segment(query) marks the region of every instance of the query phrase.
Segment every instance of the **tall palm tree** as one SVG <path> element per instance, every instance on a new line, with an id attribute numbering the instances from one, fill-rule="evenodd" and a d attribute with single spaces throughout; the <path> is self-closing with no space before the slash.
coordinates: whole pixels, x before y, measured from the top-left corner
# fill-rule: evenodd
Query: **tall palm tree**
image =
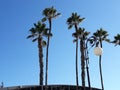
<path id="1" fill-rule="evenodd" d="M 71 35 L 76 38 L 72 41 L 75 42 L 76 42 L 76 57 L 75 55 L 76 63 L 76 86 L 77 84 L 76 90 L 78 90 L 78 84 L 79 86 L 78 79 L 78 36 L 77 32 L 75 32 Z"/>
<path id="2" fill-rule="evenodd" d="M 76 80 L 77 90 L 78 88 L 78 84 L 79 86 L 78 79 L 78 35 L 77 34 L 79 22 L 80 23 L 86 18 L 82 18 L 78 15 L 76 14 L 78 13 L 72 13 L 71 17 L 70 17 L 67 19 L 68 29 L 71 29 L 74 25 L 75 29 L 75 33 L 73 33 L 73 35 L 76 39 L 75 38 L 76 46 Z"/>
<path id="3" fill-rule="evenodd" d="M 115 44 L 115 46 L 118 45 L 120 45 L 120 34 L 116 34 L 118 35 L 114 36 L 114 40 L 111 42 Z"/>
<path id="4" fill-rule="evenodd" d="M 82 47 L 85 47 L 81 50 L 80 48 L 81 53 L 84 53 L 80 55 L 84 55 L 82 56 L 81 57 L 81 65 L 82 67 L 80 68 L 84 69 L 81 71 L 83 71 L 81 75 L 82 75 L 82 79 L 86 78 L 85 77 L 85 69 L 84 71 L 85 67 L 85 61 L 86 63 L 87 76 L 88 78 L 89 90 L 91 89 L 90 80 L 89 72 L 88 65 L 89 61 L 88 52 L 88 42 L 90 41 L 88 37 L 88 35 L 91 33 L 84 30 L 86 29 L 82 28 L 80 28 L 76 31 L 78 32 L 73 33 L 73 36 L 76 37 L 81 40 L 82 38 L 83 42 L 82 46 L 83 45 Z M 85 86 L 82 87 L 85 89 Z M 80 44 L 80 46 L 81 46 L 81 45 Z M 85 84 L 85 81 L 84 82 Z"/>
<path id="5" fill-rule="evenodd" d="M 59 13 L 58 13 L 56 9 L 52 6 L 53 7 L 47 8 L 46 7 L 43 11 L 43 15 L 45 16 L 42 20 L 44 23 L 47 19 L 49 23 L 49 33 L 48 31 L 49 34 L 47 39 L 47 43 L 46 56 L 46 68 L 45 81 L 45 85 L 47 85 L 48 81 L 48 56 L 49 50 L 50 36 L 53 34 L 51 33 L 52 27 L 52 19 L 57 17 L 61 14 Z"/>
<path id="6" fill-rule="evenodd" d="M 86 66 L 87 70 L 88 82 L 90 88 L 90 81 L 88 67 L 88 61 L 87 57 L 88 59 L 87 49 L 86 45 L 88 37 L 87 36 L 91 33 L 84 30 L 86 29 L 82 28 L 79 28 L 78 31 L 78 33 L 80 41 L 80 45 L 81 59 L 81 68 L 82 72 L 81 73 L 82 81 L 82 85 L 84 89 L 85 90 L 85 60 L 86 62 Z"/>
<path id="7" fill-rule="evenodd" d="M 96 38 L 95 41 L 96 39 L 95 43 L 96 41 L 96 46 L 98 46 L 99 45 L 102 49 L 103 47 L 102 41 L 103 43 L 103 41 L 110 42 L 110 40 L 106 37 L 110 34 L 106 33 L 108 32 L 106 31 L 101 28 L 98 30 L 94 33 L 93 32 L 93 36 Z M 104 86 L 102 73 L 102 69 L 101 60 L 102 56 L 100 54 L 99 59 L 99 68 L 100 72 L 101 84 L 102 90 L 104 90 Z"/>
<path id="8" fill-rule="evenodd" d="M 43 65 L 43 46 L 47 43 L 43 40 L 43 36 L 46 35 L 47 35 L 47 30 L 49 29 L 47 29 L 45 24 L 40 22 L 36 23 L 38 24 L 34 23 L 34 27 L 33 27 L 29 30 L 31 34 L 28 36 L 26 37 L 28 38 L 32 38 L 32 42 L 38 41 L 36 42 L 38 42 L 39 56 L 39 61 L 40 69 L 40 73 L 39 80 L 40 78 L 39 83 L 41 85 L 43 85 L 43 71 L 44 73 L 43 67 L 44 63 Z"/>

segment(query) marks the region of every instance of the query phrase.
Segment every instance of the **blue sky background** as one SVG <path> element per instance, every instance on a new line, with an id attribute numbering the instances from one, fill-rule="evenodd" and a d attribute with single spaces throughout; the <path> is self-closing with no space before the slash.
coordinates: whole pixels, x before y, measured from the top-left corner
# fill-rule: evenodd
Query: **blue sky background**
<path id="1" fill-rule="evenodd" d="M 51 38 L 49 54 L 49 69 L 48 84 L 66 84 L 75 85 L 75 45 L 73 42 L 72 32 L 74 32 L 74 29 L 69 31 L 66 22 L 67 18 L 70 17 L 72 12 L 76 12 L 82 17 L 87 18 L 82 22 L 81 27 L 87 28 L 86 30 L 91 32 L 91 34 L 101 27 L 106 30 L 109 34 L 109 38 L 113 40 L 113 36 L 120 32 L 120 1 L 118 0 L 61 0 L 6 0 L 0 0 L 0 56 L 0 82 L 4 82 L 5 87 L 6 86 L 31 85 L 38 85 L 39 81 L 39 73 L 38 52 L 37 43 L 33 43 L 30 39 L 25 39 L 29 34 L 29 28 L 33 27 L 33 23 L 35 23 L 43 18 L 42 14 L 42 10 L 48 7 L 54 6 L 62 15 L 58 18 L 53 20 L 52 33 L 53 31 L 53 37 Z M 104 50 L 102 59 L 103 73 L 104 84 L 105 90 L 114 90 L 119 88 L 120 74 L 120 54 L 119 56 L 120 46 L 115 47 L 111 44 L 103 43 L 103 50 Z M 98 57 L 93 54 L 93 49 L 90 49 L 90 71 L 91 83 L 92 87 L 101 88 L 98 63 Z M 81 79 L 80 74 L 81 70 L 79 66 L 79 83 L 81 86 Z M 86 80 L 86 86 L 87 84 L 87 78 Z M 80 61 L 79 64 L 80 66 Z"/>

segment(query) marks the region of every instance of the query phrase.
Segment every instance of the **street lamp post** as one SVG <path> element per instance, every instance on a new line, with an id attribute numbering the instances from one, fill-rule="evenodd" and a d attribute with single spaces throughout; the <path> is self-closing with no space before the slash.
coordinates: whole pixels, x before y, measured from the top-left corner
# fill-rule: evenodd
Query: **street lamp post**
<path id="1" fill-rule="evenodd" d="M 103 82 L 102 71 L 101 60 L 101 56 L 103 51 L 102 48 L 97 46 L 97 47 L 94 48 L 94 54 L 98 56 L 99 56 L 99 66 L 100 72 L 101 82 L 102 90 L 104 90 L 104 86 Z"/>

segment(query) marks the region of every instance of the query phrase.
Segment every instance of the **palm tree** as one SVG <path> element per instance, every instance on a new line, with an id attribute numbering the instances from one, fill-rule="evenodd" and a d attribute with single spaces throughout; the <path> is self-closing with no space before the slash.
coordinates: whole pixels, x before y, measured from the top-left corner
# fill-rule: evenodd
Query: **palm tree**
<path id="1" fill-rule="evenodd" d="M 48 31 L 49 34 L 47 39 L 47 43 L 46 56 L 46 68 L 45 81 L 45 85 L 47 85 L 48 79 L 48 54 L 49 50 L 50 36 L 53 34 L 51 33 L 52 27 L 52 19 L 57 17 L 61 14 L 56 12 L 58 11 L 53 7 L 53 6 L 49 8 L 45 8 L 43 11 L 43 15 L 45 16 L 42 20 L 44 23 L 47 19 L 49 23 L 49 33 Z"/>
<path id="2" fill-rule="evenodd" d="M 78 15 L 76 14 L 78 13 L 72 13 L 71 17 L 70 17 L 67 19 L 68 29 L 71 29 L 74 25 L 75 29 L 75 33 L 73 33 L 73 36 L 77 39 L 73 40 L 76 42 L 76 80 L 77 90 L 78 88 L 78 84 L 79 86 L 78 79 L 78 35 L 77 34 L 79 22 L 80 23 L 86 18 L 82 18 Z"/>
<path id="3" fill-rule="evenodd" d="M 79 86 L 78 79 L 78 36 L 77 32 L 76 32 L 71 35 L 76 38 L 72 41 L 75 42 L 76 42 L 76 57 L 75 55 L 76 61 L 76 86 L 77 84 L 76 90 L 78 90 L 78 84 Z"/>
<path id="4" fill-rule="evenodd" d="M 86 32 L 84 28 L 79 28 L 77 31 L 77 32 L 73 33 L 73 36 L 76 37 L 81 40 L 82 39 L 83 40 L 83 44 L 82 44 L 83 46 L 82 47 L 84 47 L 82 50 L 80 49 L 80 51 L 82 51 L 81 53 L 84 53 L 80 55 L 83 55 L 83 57 L 81 56 L 82 57 L 81 59 L 81 66 L 83 66 L 81 67 L 83 69 L 83 71 L 81 75 L 82 75 L 82 79 L 84 79 L 85 78 L 85 71 L 84 70 L 85 69 L 85 61 L 86 61 L 87 78 L 88 77 L 89 90 L 91 89 L 91 85 L 90 84 L 89 68 L 88 68 L 88 64 L 89 64 L 89 56 L 88 56 L 88 43 L 90 41 L 88 37 L 88 35 L 91 33 L 86 31 Z M 82 87 L 85 89 L 85 86 Z M 81 45 L 80 46 L 81 46 Z M 83 51 L 82 50 L 83 50 Z M 84 68 L 84 69 L 83 69 Z M 84 82 L 85 83 L 85 82 Z"/>
<path id="5" fill-rule="evenodd" d="M 43 68 L 43 46 L 47 43 L 43 40 L 43 36 L 47 35 L 47 30 L 49 29 L 47 29 L 45 24 L 40 22 L 36 23 L 38 24 L 34 23 L 34 27 L 32 27 L 29 31 L 32 33 L 28 36 L 26 37 L 28 38 L 32 38 L 32 42 L 33 42 L 37 41 L 38 43 L 39 55 L 39 59 L 40 71 L 40 75 L 39 80 L 40 78 L 39 83 L 41 85 L 43 85 L 43 71 L 44 73 Z"/>
<path id="6" fill-rule="evenodd" d="M 82 85 L 84 89 L 85 90 L 85 62 L 86 60 L 86 64 L 87 72 L 88 80 L 89 88 L 90 86 L 90 80 L 88 68 L 88 58 L 87 49 L 86 45 L 88 37 L 87 39 L 87 36 L 91 33 L 84 30 L 86 29 L 82 28 L 79 28 L 78 31 L 78 33 L 80 41 L 80 45 L 81 59 L 81 68 L 82 72 L 81 73 L 82 81 Z"/>
<path id="7" fill-rule="evenodd" d="M 93 32 L 93 37 L 97 38 L 95 39 L 96 45 L 97 47 L 99 44 L 102 49 L 103 47 L 102 41 L 103 43 L 103 41 L 110 42 L 109 38 L 108 40 L 107 38 L 108 34 L 107 31 L 106 31 L 101 28 L 98 30 L 94 33 Z M 101 60 L 102 56 L 100 54 L 99 59 L 99 68 L 100 72 L 101 84 L 102 90 L 104 90 L 104 87 L 102 73 L 102 69 Z"/>
<path id="8" fill-rule="evenodd" d="M 118 45 L 120 45 L 120 34 L 116 34 L 118 35 L 114 36 L 114 40 L 111 42 L 115 44 L 115 46 Z"/>

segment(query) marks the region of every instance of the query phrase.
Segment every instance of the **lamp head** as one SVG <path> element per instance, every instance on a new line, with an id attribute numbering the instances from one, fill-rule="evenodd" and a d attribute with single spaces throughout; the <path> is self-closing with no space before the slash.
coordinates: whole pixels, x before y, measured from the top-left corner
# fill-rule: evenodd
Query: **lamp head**
<path id="1" fill-rule="evenodd" d="M 102 53 L 103 51 L 101 47 L 95 47 L 94 50 L 94 54 L 98 56 L 102 55 Z"/>

